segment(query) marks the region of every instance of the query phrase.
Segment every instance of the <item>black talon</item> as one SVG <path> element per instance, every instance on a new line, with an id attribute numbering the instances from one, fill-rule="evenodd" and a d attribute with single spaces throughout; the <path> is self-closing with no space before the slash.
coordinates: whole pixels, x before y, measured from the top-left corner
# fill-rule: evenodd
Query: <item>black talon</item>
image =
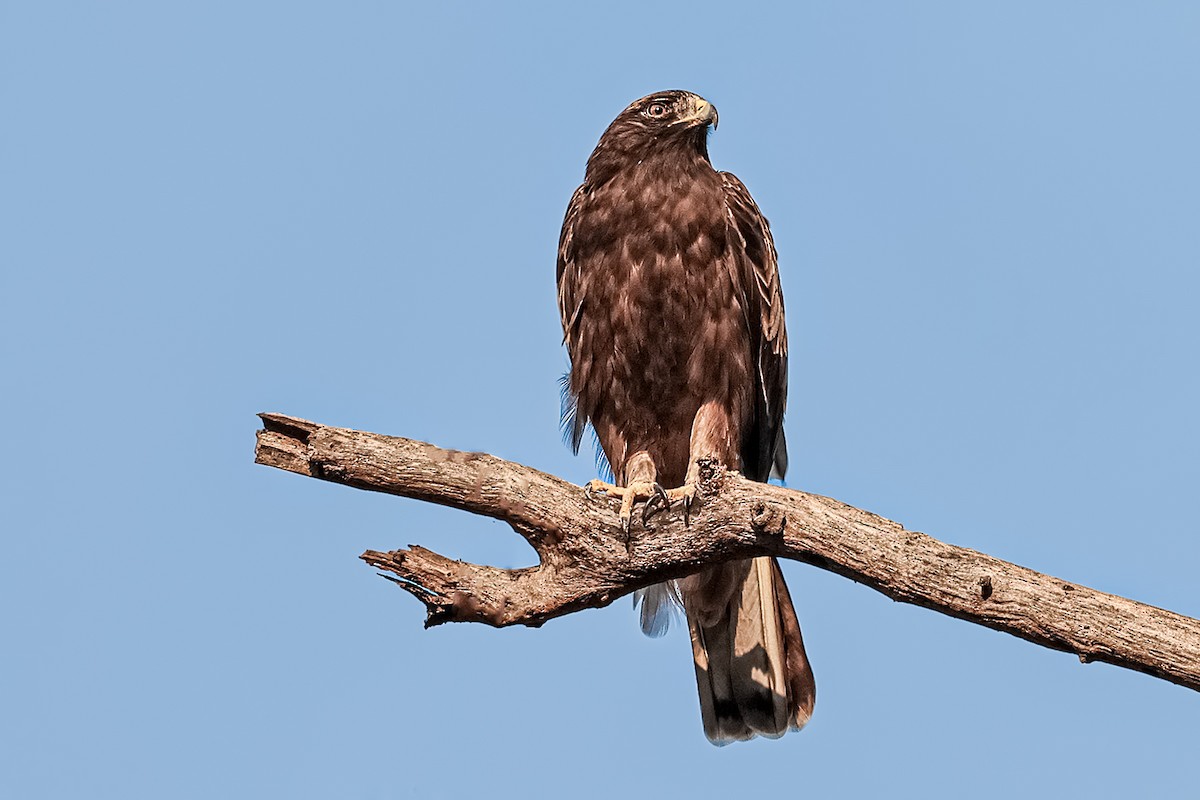
<path id="1" fill-rule="evenodd" d="M 665 490 L 659 483 L 655 482 L 652 487 L 651 494 L 646 503 L 643 509 L 642 518 L 643 526 L 659 509 L 657 504 L 661 501 L 663 510 L 670 508 L 670 499 Z"/>
<path id="2" fill-rule="evenodd" d="M 631 531 L 632 523 L 631 518 L 625 517 L 621 517 L 621 524 L 623 534 L 622 539 L 627 553 L 632 555 L 634 540 L 634 536 Z"/>

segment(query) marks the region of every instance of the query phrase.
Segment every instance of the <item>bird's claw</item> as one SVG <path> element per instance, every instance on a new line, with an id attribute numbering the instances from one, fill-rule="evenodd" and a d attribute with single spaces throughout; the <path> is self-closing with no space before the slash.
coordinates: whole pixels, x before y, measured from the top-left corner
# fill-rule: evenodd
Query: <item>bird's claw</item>
<path id="1" fill-rule="evenodd" d="M 671 507 L 674 502 L 682 500 L 685 524 L 690 524 L 690 514 L 694 507 L 697 494 L 696 484 L 692 483 L 668 490 L 656 482 L 636 482 L 626 487 L 622 487 L 598 480 L 591 480 L 583 487 L 586 498 L 593 501 L 598 494 L 616 497 L 622 499 L 619 514 L 622 530 L 628 538 L 632 527 L 633 507 L 638 500 L 646 500 L 640 518 L 644 527 L 655 514 Z"/>
<path id="2" fill-rule="evenodd" d="M 598 479 L 593 479 L 584 485 L 584 493 L 587 500 L 595 500 L 597 494 L 607 495 L 611 491 L 619 491 L 621 488 L 614 485 Z"/>
<path id="3" fill-rule="evenodd" d="M 690 524 L 690 516 L 696 501 L 697 495 L 697 488 L 695 483 L 686 483 L 682 486 L 668 491 L 667 494 L 670 501 L 682 501 L 685 526 Z"/>
<path id="4" fill-rule="evenodd" d="M 652 516 L 660 510 L 669 509 L 671 502 L 667 492 L 659 483 L 655 482 L 651 488 L 651 493 L 643 509 L 642 518 L 643 525 L 645 525 Z M 659 505 L 661 502 L 661 509 Z"/>
<path id="5" fill-rule="evenodd" d="M 584 487 L 585 497 L 589 500 L 594 500 L 597 494 L 620 498 L 621 502 L 619 517 L 622 530 L 628 539 L 632 526 L 634 504 L 640 500 L 648 501 L 641 516 L 643 526 L 657 509 L 659 501 L 666 506 L 670 506 L 670 499 L 667 491 L 660 484 L 647 482 L 636 482 L 624 487 L 618 486 L 599 480 L 591 480 Z"/>

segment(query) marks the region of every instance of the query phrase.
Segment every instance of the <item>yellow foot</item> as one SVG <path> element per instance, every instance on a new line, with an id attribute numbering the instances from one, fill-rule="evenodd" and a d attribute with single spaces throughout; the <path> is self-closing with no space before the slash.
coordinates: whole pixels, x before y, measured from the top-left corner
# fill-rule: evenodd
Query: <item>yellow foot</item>
<path id="1" fill-rule="evenodd" d="M 621 487 L 599 480 L 591 480 L 584 487 L 586 496 L 590 499 L 598 492 L 621 498 L 620 518 L 623 529 L 626 533 L 630 532 L 633 507 L 637 500 L 647 500 L 641 516 L 644 525 L 658 511 L 668 509 L 673 502 L 683 501 L 685 524 L 689 522 L 690 512 L 697 496 L 697 489 L 695 483 L 688 483 L 680 487 L 667 490 L 657 483 L 636 482 L 627 487 Z"/>
<path id="2" fill-rule="evenodd" d="M 621 498 L 620 517 L 622 527 L 626 534 L 630 532 L 633 506 L 637 500 L 648 500 L 643 510 L 642 518 L 643 524 L 648 519 L 656 500 L 660 500 L 668 505 L 670 501 L 666 490 L 657 483 L 635 482 L 626 487 L 621 487 L 599 480 L 591 480 L 584 487 L 585 494 L 590 500 L 597 492 Z"/>

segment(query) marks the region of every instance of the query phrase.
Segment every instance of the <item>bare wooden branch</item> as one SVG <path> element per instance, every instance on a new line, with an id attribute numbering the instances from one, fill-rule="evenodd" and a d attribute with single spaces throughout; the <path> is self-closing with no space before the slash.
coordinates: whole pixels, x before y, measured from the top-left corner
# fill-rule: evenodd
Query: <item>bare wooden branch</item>
<path id="1" fill-rule="evenodd" d="M 536 549 L 540 566 L 510 570 L 459 562 L 418 546 L 385 552 L 367 550 L 360 558 L 390 573 L 427 607 L 427 626 L 453 621 L 538 626 L 549 619 L 584 608 L 602 607 L 640 587 L 690 574 L 711 563 L 768 554 L 809 563 L 871 587 L 896 600 L 911 603 L 1077 655 L 1084 662 L 1103 660 L 1200 691 L 1200 621 L 1039 573 L 969 549 L 946 544 L 871 513 L 822 496 L 751 482 L 714 464 L 702 464 L 701 500 L 686 525 L 678 508 L 661 513 L 626 537 L 619 524 L 614 501 L 587 498 L 580 487 L 531 468 L 483 454 L 444 450 L 423 442 L 326 426 L 277 414 L 260 414 L 265 428 L 257 434 L 256 462 L 342 484 L 424 500 L 503 520 Z"/>

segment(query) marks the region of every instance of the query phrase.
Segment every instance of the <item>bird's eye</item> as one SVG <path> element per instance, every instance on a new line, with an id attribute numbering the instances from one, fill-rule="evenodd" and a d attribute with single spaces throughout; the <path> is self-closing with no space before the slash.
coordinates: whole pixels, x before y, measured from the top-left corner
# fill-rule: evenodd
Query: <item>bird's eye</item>
<path id="1" fill-rule="evenodd" d="M 646 110 L 647 115 L 653 118 L 659 118 L 665 116 L 667 112 L 667 108 L 665 104 L 661 103 L 652 103 Z"/>

